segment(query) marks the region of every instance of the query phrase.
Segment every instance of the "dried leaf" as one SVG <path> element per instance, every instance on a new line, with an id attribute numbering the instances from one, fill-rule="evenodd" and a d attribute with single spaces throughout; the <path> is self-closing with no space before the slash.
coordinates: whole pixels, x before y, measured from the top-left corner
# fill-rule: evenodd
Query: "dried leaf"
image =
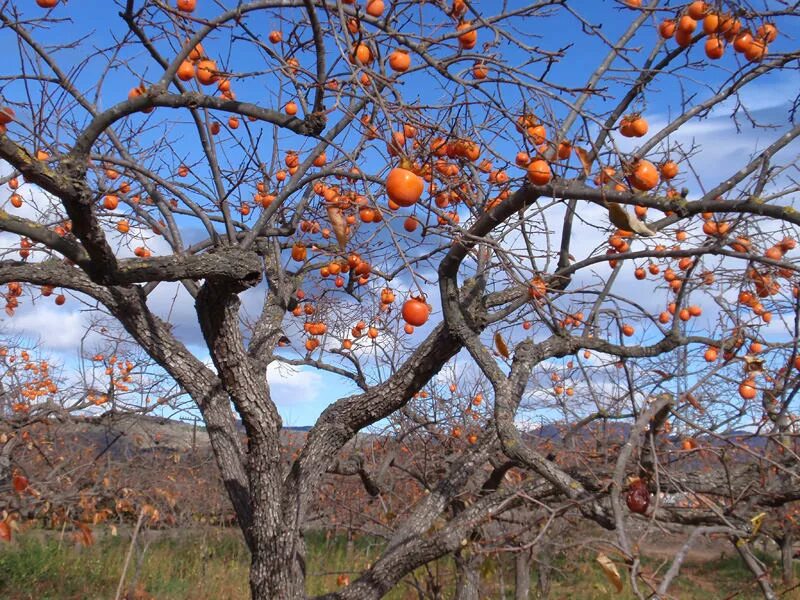
<path id="1" fill-rule="evenodd" d="M 750 354 L 744 355 L 745 367 L 745 374 L 759 374 L 764 372 L 763 366 L 764 364 L 764 359 L 760 357 Z"/>
<path id="2" fill-rule="evenodd" d="M 75 521 L 74 523 L 78 528 L 77 537 L 77 541 L 86 547 L 93 545 L 94 539 L 91 528 L 87 525 L 81 522 Z"/>
<path id="3" fill-rule="evenodd" d="M 751 538 L 757 535 L 762 525 L 764 517 L 767 515 L 763 512 L 751 518 Z"/>
<path id="4" fill-rule="evenodd" d="M 346 220 L 342 213 L 340 208 L 336 206 L 330 205 L 327 208 L 328 216 L 333 230 L 335 234 L 341 250 L 344 251 L 348 240 L 347 232 L 348 228 Z"/>
<path id="5" fill-rule="evenodd" d="M 579 159 L 581 163 L 586 177 L 589 177 L 591 173 L 592 162 L 589 157 L 589 152 L 579 147 L 574 147 L 574 150 Z"/>
<path id="6" fill-rule="evenodd" d="M 690 404 L 694 409 L 700 411 L 698 412 L 704 413 L 704 409 L 697 399 L 692 393 L 686 393 L 681 396 L 681 398 Z"/>
<path id="7" fill-rule="evenodd" d="M 498 353 L 507 359 L 510 357 L 509 349 L 502 336 L 500 332 L 496 332 L 494 336 L 495 347 L 496 347 Z"/>
<path id="8" fill-rule="evenodd" d="M 656 232 L 652 230 L 642 221 L 634 214 L 629 214 L 626 210 L 626 215 L 628 215 L 629 223 L 632 231 L 640 235 L 648 237 L 656 235 Z"/>
<path id="9" fill-rule="evenodd" d="M 630 231 L 628 215 L 624 208 L 620 204 L 608 202 L 607 206 L 610 222 L 619 229 Z"/>
<path id="10" fill-rule="evenodd" d="M 616 566 L 612 560 L 603 553 L 598 553 L 596 560 L 600 565 L 605 574 L 618 593 L 622 591 L 623 587 L 622 579 Z"/>
<path id="11" fill-rule="evenodd" d="M 2 521 L 0 524 L 0 539 L 10 543 L 11 540 L 11 529 L 7 521 Z"/>
<path id="12" fill-rule="evenodd" d="M 609 213 L 609 219 L 613 225 L 620 229 L 634 232 L 640 235 L 649 237 L 657 234 L 653 230 L 649 229 L 646 224 L 633 214 L 628 213 L 619 203 L 608 202 L 607 206 Z"/>

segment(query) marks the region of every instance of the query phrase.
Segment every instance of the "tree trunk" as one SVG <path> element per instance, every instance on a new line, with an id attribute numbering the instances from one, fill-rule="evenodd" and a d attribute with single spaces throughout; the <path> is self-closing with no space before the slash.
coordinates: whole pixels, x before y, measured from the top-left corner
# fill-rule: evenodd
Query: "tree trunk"
<path id="1" fill-rule="evenodd" d="M 531 551 L 528 549 L 521 549 L 515 555 L 515 600 L 529 600 L 531 578 Z"/>
<path id="2" fill-rule="evenodd" d="M 790 528 L 791 524 L 787 522 L 786 526 L 784 529 L 784 535 L 778 541 L 781 553 L 782 577 L 784 586 L 791 587 L 794 582 L 793 555 L 794 537 Z"/>
<path id="3" fill-rule="evenodd" d="M 478 562 L 475 557 L 465 557 L 461 552 L 457 552 L 454 556 L 457 574 L 457 579 L 455 597 L 456 600 L 479 600 L 480 594 L 480 577 L 477 570 Z"/>
<path id="4" fill-rule="evenodd" d="M 275 539 L 268 539 L 258 544 L 259 537 L 256 533 L 256 547 L 251 556 L 250 580 L 251 600 L 271 600 L 279 598 L 283 600 L 305 600 L 305 564 L 304 560 L 305 550 L 302 538 L 287 533 Z"/>
<path id="5" fill-rule="evenodd" d="M 550 560 L 552 547 L 549 543 L 544 542 L 539 547 L 537 554 L 537 598 L 541 600 L 546 600 L 549 596 L 551 581 L 551 573 L 552 569 Z"/>

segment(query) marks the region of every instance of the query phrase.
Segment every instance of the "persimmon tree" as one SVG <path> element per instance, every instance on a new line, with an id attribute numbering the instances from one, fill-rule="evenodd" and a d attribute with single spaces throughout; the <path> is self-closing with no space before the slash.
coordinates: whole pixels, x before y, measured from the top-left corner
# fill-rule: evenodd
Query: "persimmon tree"
<path id="1" fill-rule="evenodd" d="M 81 358 L 74 372 L 49 356 L 45 350 L 19 336 L 1 338 L 0 345 L 0 415 L 0 490 L 3 494 L 0 503 L 0 537 L 11 539 L 13 531 L 41 524 L 73 532 L 81 543 L 93 543 L 92 527 L 100 523 L 135 521 L 140 510 L 146 512 L 146 525 L 176 524 L 183 515 L 216 517 L 231 510 L 220 510 L 219 494 L 213 494 L 211 485 L 200 502 L 192 502 L 182 490 L 187 471 L 192 469 L 192 484 L 208 479 L 219 489 L 216 473 L 203 473 L 202 465 L 209 453 L 193 455 L 181 465 L 181 449 L 165 447 L 165 452 L 158 452 L 161 434 L 136 426 L 138 417 L 157 411 L 178 412 L 183 396 L 165 373 L 136 345 L 125 340 L 105 318 L 89 327 L 81 340 Z M 157 482 L 151 478 L 154 468 L 164 473 L 167 481 Z M 38 303 L 49 299 L 45 296 L 34 300 Z M 128 464 L 136 454 L 135 466 Z"/>
<path id="2" fill-rule="evenodd" d="M 216 461 L 252 557 L 250 584 L 253 598 L 305 598 L 304 526 L 329 472 L 371 479 L 363 463 L 348 464 L 349 444 L 371 426 L 402 421 L 418 435 L 456 437 L 449 459 L 395 526 L 381 556 L 331 598 L 379 598 L 416 568 L 465 548 L 476 530 L 509 509 L 544 510 L 552 522 L 569 513 L 615 531 L 615 546 L 600 562 L 615 584 L 624 565 L 637 596 L 665 595 L 686 554 L 682 551 L 662 578 L 643 575 L 628 523 L 643 513 L 652 527 L 691 527 L 693 538 L 711 532 L 730 536 L 767 598 L 775 597 L 773 585 L 749 548 L 762 508 L 785 505 L 796 498 L 792 413 L 798 384 L 797 211 L 796 46 L 797 6 L 784 2 L 608 2 L 587 7 L 555 0 L 533 2 L 256 0 L 242 3 L 128 0 L 96 7 L 104 25 L 92 37 L 78 6 L 55 0 L 6 0 L 0 3 L 3 46 L 11 49 L 3 68 L 0 156 L 7 164 L 7 206 L 0 216 L 7 254 L 0 267 L 11 312 L 54 289 L 65 311 L 72 303 L 112 316 L 195 404 L 207 427 Z M 330 401 L 289 463 L 281 452 L 281 420 L 266 369 L 279 361 L 349 381 L 359 391 Z M 481 377 L 486 410 L 475 420 L 453 404 L 479 390 L 440 394 L 442 406 L 419 412 L 412 401 L 457 357 Z M 529 441 L 519 425 L 521 418 L 565 421 L 564 448 L 548 451 Z M 193 311 L 203 349 L 154 300 L 166 288 Z M 677 464 L 674 452 L 717 455 L 727 468 L 698 473 Z M 765 484 L 754 487 L 750 461 L 732 460 L 728 447 L 768 465 Z M 725 435 L 738 428 L 766 440 L 767 451 Z M 594 435 L 596 422 L 621 424 L 619 441 Z M 663 442 L 666 424 L 686 438 L 685 450 Z M 603 448 L 581 461 L 587 430 Z M 687 496 L 687 508 L 668 502 L 663 494 Z M 504 477 L 511 466 L 526 476 Z"/>

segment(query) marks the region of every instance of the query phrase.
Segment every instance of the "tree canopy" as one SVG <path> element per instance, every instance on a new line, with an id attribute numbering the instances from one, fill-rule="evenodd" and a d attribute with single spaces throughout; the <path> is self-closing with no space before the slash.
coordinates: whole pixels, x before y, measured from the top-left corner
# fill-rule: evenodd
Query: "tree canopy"
<path id="1" fill-rule="evenodd" d="M 220 472 L 252 556 L 251 587 L 253 598 L 305 598 L 303 532 L 320 487 L 330 473 L 360 478 L 371 498 L 383 492 L 355 447 L 360 433 L 379 431 L 413 452 L 430 452 L 442 469 L 416 478 L 421 491 L 405 500 L 402 519 L 387 519 L 383 556 L 330 598 L 379 598 L 417 567 L 481 542 L 476 533 L 505 511 L 519 510 L 531 520 L 578 516 L 616 532 L 616 559 L 640 597 L 664 597 L 684 557 L 657 580 L 643 578 L 630 521 L 729 535 L 768 598 L 776 595 L 749 548 L 755 514 L 781 507 L 767 528 L 783 536 L 797 491 L 796 423 L 800 321 L 797 264 L 798 6 L 788 1 L 651 2 L 303 0 L 205 1 L 120 0 L 90 7 L 58 0 L 1 0 L 0 38 L 7 53 L 0 75 L 1 280 L 9 322 L 54 304 L 66 314 L 76 306 L 104 323 L 102 336 L 143 354 L 126 371 L 100 355 L 104 386 L 69 397 L 51 381 L 4 405 L 4 419 L 15 428 L 54 409 L 159 410 L 188 400 L 207 428 Z M 276 364 L 312 374 L 325 405 L 295 456 L 282 453 L 280 410 L 298 399 L 275 397 Z M 162 401 L 149 402 L 151 383 Z"/>

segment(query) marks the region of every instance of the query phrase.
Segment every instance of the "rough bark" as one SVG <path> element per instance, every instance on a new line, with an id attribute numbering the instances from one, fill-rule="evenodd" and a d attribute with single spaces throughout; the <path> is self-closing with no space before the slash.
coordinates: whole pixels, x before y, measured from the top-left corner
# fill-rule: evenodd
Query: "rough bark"
<path id="1" fill-rule="evenodd" d="M 462 552 L 456 552 L 454 556 L 457 577 L 455 595 L 456 600 L 477 600 L 480 596 L 480 575 L 478 571 L 479 561 L 480 557 Z"/>
<path id="2" fill-rule="evenodd" d="M 271 400 L 262 362 L 248 356 L 239 322 L 240 301 L 237 294 L 246 283 L 224 280 L 208 280 L 202 287 L 197 298 L 197 310 L 202 330 L 224 388 L 241 416 L 248 438 L 248 458 L 247 469 L 251 492 L 252 520 L 249 533 L 251 555 L 250 584 L 252 599 L 257 600 L 276 598 L 299 599 L 305 596 L 304 585 L 305 571 L 304 546 L 297 522 L 292 519 L 286 520 L 282 509 L 284 469 L 280 443 L 281 420 L 275 405 Z"/>

